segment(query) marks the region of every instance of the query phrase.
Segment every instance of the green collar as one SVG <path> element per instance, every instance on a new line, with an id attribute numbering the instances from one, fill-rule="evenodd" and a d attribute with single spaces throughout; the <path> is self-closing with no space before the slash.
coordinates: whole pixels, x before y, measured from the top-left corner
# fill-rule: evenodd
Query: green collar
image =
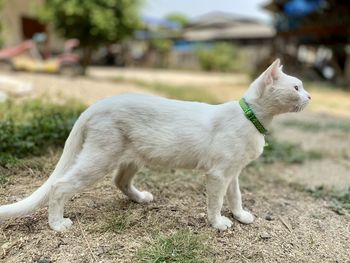
<path id="1" fill-rule="evenodd" d="M 241 98 L 239 102 L 240 105 L 247 119 L 250 120 L 261 134 L 266 135 L 268 132 L 267 128 L 266 130 L 265 128 L 257 118 L 255 114 L 249 105 L 244 98 Z"/>

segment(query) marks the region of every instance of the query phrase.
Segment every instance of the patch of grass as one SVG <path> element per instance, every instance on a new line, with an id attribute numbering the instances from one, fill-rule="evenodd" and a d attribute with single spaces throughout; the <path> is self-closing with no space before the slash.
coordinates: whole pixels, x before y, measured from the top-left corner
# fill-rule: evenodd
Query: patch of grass
<path id="1" fill-rule="evenodd" d="M 133 225 L 135 221 L 134 221 L 131 214 L 130 215 L 130 211 L 127 211 L 123 212 L 119 212 L 115 214 L 110 218 L 108 219 L 107 223 L 103 226 L 103 230 L 106 231 L 117 233 L 121 233 L 129 228 Z"/>
<path id="2" fill-rule="evenodd" d="M 10 181 L 9 176 L 2 174 L 0 174 L 0 187 L 2 187 L 6 186 L 9 182 Z"/>
<path id="3" fill-rule="evenodd" d="M 117 82 L 130 82 L 142 87 L 150 91 L 161 94 L 169 98 L 182 100 L 204 102 L 208 103 L 217 104 L 221 102 L 216 98 L 214 94 L 211 93 L 206 90 L 195 87 L 184 85 L 174 85 L 166 83 L 160 82 L 148 82 L 140 80 L 134 79 L 127 79 L 121 76 L 117 76 L 114 80 Z"/>
<path id="4" fill-rule="evenodd" d="M 151 83 L 146 82 L 142 81 L 137 81 L 136 83 L 141 86 L 151 91 L 162 94 L 167 97 L 173 99 L 185 100 L 192 101 L 196 101 L 217 104 L 221 102 L 217 99 L 214 95 L 203 89 L 191 87 L 192 86 L 177 85 L 173 85 L 159 82 Z"/>
<path id="5" fill-rule="evenodd" d="M 12 101 L 5 103 L 0 106 L 0 164 L 11 162 L 16 162 L 15 158 L 23 158 L 29 156 L 45 154 L 48 148 L 52 147 L 63 146 L 75 121 L 83 110 L 83 106 L 79 104 L 70 102 L 65 105 L 49 104 L 36 100 L 34 101 L 29 101 L 19 104 Z"/>
<path id="6" fill-rule="evenodd" d="M 16 166 L 20 166 L 23 163 L 22 160 L 14 157 L 9 154 L 1 153 L 0 156 L 0 166 L 8 168 Z"/>
<path id="7" fill-rule="evenodd" d="M 188 230 L 183 230 L 172 234 L 166 235 L 160 234 L 156 239 L 149 243 L 147 243 L 140 248 L 136 254 L 136 258 L 138 262 L 151 262 L 155 263 L 168 262 L 212 262 L 212 259 L 210 258 L 211 250 L 208 245 L 206 236 L 202 234 L 201 235 L 195 234 Z"/>
<path id="8" fill-rule="evenodd" d="M 333 189 L 329 189 L 323 186 L 317 186 L 319 187 L 311 188 L 306 188 L 305 190 L 309 193 L 316 198 L 321 198 L 326 199 L 331 202 L 330 208 L 335 212 L 338 214 L 343 215 L 350 212 L 350 187 L 347 189 L 339 191 L 340 190 Z"/>
<path id="9" fill-rule="evenodd" d="M 350 132 L 350 123 L 342 122 L 343 123 L 337 122 L 319 123 L 313 122 L 309 122 L 297 120 L 287 120 L 289 121 L 284 121 L 282 124 L 286 127 L 295 127 L 304 131 L 313 132 L 323 131 L 328 130 L 338 130 L 343 132 L 348 133 Z"/>
<path id="10" fill-rule="evenodd" d="M 279 161 L 291 164 L 300 164 L 307 160 L 317 160 L 322 158 L 322 154 L 318 152 L 314 151 L 307 151 L 303 150 L 301 146 L 297 144 L 286 142 L 280 142 L 275 139 L 271 136 L 267 136 L 266 139 L 267 146 L 265 147 L 264 152 L 261 157 L 260 161 L 265 164 L 277 162 Z"/>

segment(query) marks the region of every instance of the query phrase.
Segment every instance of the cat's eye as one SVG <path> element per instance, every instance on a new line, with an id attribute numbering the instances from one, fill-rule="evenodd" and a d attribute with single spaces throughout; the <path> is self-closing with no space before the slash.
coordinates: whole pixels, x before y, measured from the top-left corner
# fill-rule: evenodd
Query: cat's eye
<path id="1" fill-rule="evenodd" d="M 299 91 L 299 87 L 296 85 L 295 84 L 294 89 L 297 91 Z"/>

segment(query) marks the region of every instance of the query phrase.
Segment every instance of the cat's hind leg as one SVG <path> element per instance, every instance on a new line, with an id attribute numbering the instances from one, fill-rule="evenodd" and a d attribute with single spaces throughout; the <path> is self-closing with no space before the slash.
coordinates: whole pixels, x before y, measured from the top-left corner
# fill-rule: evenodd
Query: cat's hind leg
<path id="1" fill-rule="evenodd" d="M 139 191 L 133 184 L 133 180 L 138 170 L 139 170 L 139 166 L 135 163 L 122 163 L 119 167 L 114 176 L 113 180 L 115 185 L 127 196 L 132 200 L 138 203 L 147 203 L 152 201 L 154 196 L 150 193 L 146 191 Z"/>
<path id="2" fill-rule="evenodd" d="M 112 168 L 111 166 L 113 158 L 108 154 L 101 153 L 96 147 L 85 147 L 77 159 L 76 163 L 72 167 L 66 174 L 55 182 L 53 184 L 51 188 L 49 200 L 49 224 L 52 229 L 56 231 L 63 231 L 67 229 L 72 225 L 72 221 L 68 218 L 63 218 L 65 202 L 75 194 L 94 184 L 94 183 L 105 176 Z"/>

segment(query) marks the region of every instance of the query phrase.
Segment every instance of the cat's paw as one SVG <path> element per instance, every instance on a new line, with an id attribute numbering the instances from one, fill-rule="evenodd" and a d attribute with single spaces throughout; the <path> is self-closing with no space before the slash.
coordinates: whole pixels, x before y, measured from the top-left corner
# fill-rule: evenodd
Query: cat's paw
<path id="1" fill-rule="evenodd" d="M 210 224 L 215 228 L 219 230 L 223 230 L 222 231 L 227 229 L 231 227 L 232 225 L 233 224 L 231 220 L 224 216 L 219 216 L 221 217 L 217 217 L 215 221 Z"/>
<path id="2" fill-rule="evenodd" d="M 62 220 L 56 221 L 49 224 L 52 229 L 58 232 L 60 232 L 64 231 L 68 229 L 72 226 L 73 222 L 68 218 L 63 218 Z"/>
<path id="3" fill-rule="evenodd" d="M 154 200 L 153 196 L 150 192 L 144 191 L 142 193 L 141 191 L 136 201 L 138 203 L 148 203 Z"/>
<path id="4" fill-rule="evenodd" d="M 243 210 L 242 211 L 235 213 L 233 213 L 235 219 L 236 219 L 240 222 L 245 224 L 249 224 L 253 223 L 254 219 L 254 217 L 250 212 Z"/>

